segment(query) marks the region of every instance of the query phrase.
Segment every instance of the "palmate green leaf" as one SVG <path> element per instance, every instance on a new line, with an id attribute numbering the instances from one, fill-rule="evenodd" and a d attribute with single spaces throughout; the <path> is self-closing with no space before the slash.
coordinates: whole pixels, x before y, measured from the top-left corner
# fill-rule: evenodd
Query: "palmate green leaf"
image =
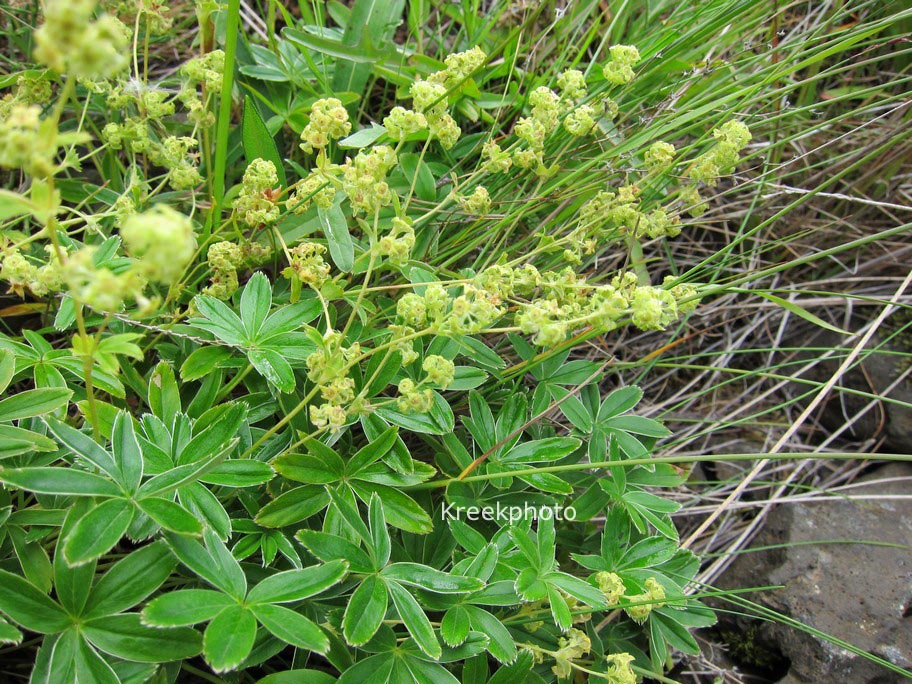
<path id="1" fill-rule="evenodd" d="M 128 613 L 95 618 L 84 622 L 82 630 L 87 640 L 102 652 L 131 662 L 158 663 L 191 658 L 199 654 L 202 649 L 202 636 L 195 630 L 183 627 L 173 628 L 154 628 L 143 625 L 138 614 Z"/>
<path id="2" fill-rule="evenodd" d="M 0 400 L 0 421 L 8 421 L 19 420 L 47 414 L 62 406 L 66 405 L 72 395 L 72 391 L 68 389 L 34 389 L 24 391 Z"/>
<path id="3" fill-rule="evenodd" d="M 454 414 L 449 404 L 438 392 L 434 392 L 434 403 L 431 410 L 425 414 L 406 414 L 394 408 L 394 404 L 387 404 L 377 408 L 376 413 L 386 421 L 410 431 L 422 434 L 443 435 L 453 431 L 455 424 Z"/>
<path id="4" fill-rule="evenodd" d="M 368 575 L 364 580 L 355 590 L 350 598 L 344 614 L 342 624 L 344 637 L 347 643 L 353 646 L 359 646 L 369 641 L 378 630 L 385 616 L 388 603 L 388 594 L 386 582 L 376 575 Z"/>
<path id="5" fill-rule="evenodd" d="M 149 377 L 147 402 L 153 414 L 159 418 L 168 426 L 172 424 L 175 416 L 182 408 L 180 394 L 173 370 L 167 362 L 161 361 L 156 366 Z M 220 347 L 208 347 L 218 349 L 225 349 Z"/>
<path id="6" fill-rule="evenodd" d="M 630 386 L 615 390 L 608 395 L 601 403 L 596 419 L 597 422 L 602 422 L 626 412 L 630 410 L 636 406 L 642 398 L 643 394 L 642 390 L 638 387 L 634 386 Z"/>
<path id="7" fill-rule="evenodd" d="M 429 619 L 414 597 L 406 589 L 396 582 L 389 582 L 387 586 L 400 617 L 409 633 L 423 652 L 433 659 L 440 658 L 442 650 Z"/>
<path id="8" fill-rule="evenodd" d="M 360 149 L 370 145 L 387 133 L 387 129 L 381 125 L 373 123 L 369 126 L 361 129 L 340 140 L 338 144 L 341 149 Z"/>
<path id="9" fill-rule="evenodd" d="M 47 553 L 38 541 L 29 541 L 24 530 L 16 526 L 10 525 L 5 528 L 8 536 L 13 545 L 16 557 L 28 581 L 47 594 L 52 587 L 53 569 Z"/>
<path id="10" fill-rule="evenodd" d="M 338 560 L 299 570 L 290 570 L 277 573 L 268 577 L 251 589 L 247 596 L 248 604 L 283 603 L 302 600 L 320 593 L 339 582 L 347 574 L 348 564 L 344 561 Z"/>
<path id="11" fill-rule="evenodd" d="M 96 559 L 111 549 L 123 537 L 133 520 L 135 513 L 134 505 L 126 499 L 114 498 L 103 502 L 90 511 L 77 522 L 72 531 L 63 543 L 63 557 L 69 565 L 76 566 Z"/>
<path id="12" fill-rule="evenodd" d="M 81 637 L 75 628 L 69 628 L 59 635 L 52 647 L 48 664 L 46 681 L 65 684 L 76 684 L 76 657 Z"/>
<path id="13" fill-rule="evenodd" d="M 280 672 L 276 672 L 261 679 L 257 680 L 257 684 L 336 684 L 336 678 L 328 673 L 319 670 L 303 669 L 296 669 Z"/>
<path id="14" fill-rule="evenodd" d="M 211 620 L 224 609 L 237 603 L 235 599 L 219 591 L 204 589 L 183 589 L 165 593 L 149 602 L 142 611 L 141 617 L 144 624 L 157 627 L 167 627 L 188 626 Z"/>
<path id="15" fill-rule="evenodd" d="M 236 446 L 237 438 L 227 444 L 207 458 L 191 463 L 173 468 L 149 479 L 139 488 L 136 496 L 140 499 L 163 495 L 181 487 L 186 484 L 197 481 L 201 476 L 218 465 Z"/>
<path id="16" fill-rule="evenodd" d="M 70 619 L 59 605 L 25 579 L 8 571 L 0 569 L 0 586 L 4 587 L 0 594 L 0 611 L 17 624 L 30 631 L 45 634 L 51 634 L 62 631 L 70 624 Z"/>
<path id="17" fill-rule="evenodd" d="M 386 429 L 377 437 L 370 440 L 369 444 L 358 450 L 346 465 L 345 470 L 349 477 L 355 476 L 361 471 L 377 461 L 385 457 L 397 442 L 398 432 L 396 428 L 391 426 Z"/>
<path id="18" fill-rule="evenodd" d="M 91 618 L 119 613 L 135 606 L 159 588 L 170 575 L 176 564 L 175 560 L 165 544 L 159 540 L 134 551 L 110 567 L 95 584 L 88 596 L 84 616 Z"/>
<path id="19" fill-rule="evenodd" d="M 397 664 L 397 658 L 392 653 L 383 653 L 368 657 L 359 661 L 345 670 L 335 684 L 386 684 L 393 681 L 397 684 L 401 681 L 398 677 L 392 680 L 393 671 Z"/>
<path id="20" fill-rule="evenodd" d="M 274 139 L 267 128 L 255 103 L 249 95 L 245 95 L 242 122 L 242 141 L 246 160 L 248 164 L 259 158 L 273 163 L 277 172 L 280 185 L 284 187 L 286 183 L 285 173 L 279 152 Z"/>
<path id="21" fill-rule="evenodd" d="M 217 673 L 221 673 L 236 669 L 249 655 L 253 647 L 257 630 L 257 621 L 252 611 L 237 604 L 223 609 L 206 627 L 203 639 L 203 656 L 211 668 Z"/>
<path id="22" fill-rule="evenodd" d="M 569 455 L 578 448 L 581 443 L 579 439 L 568 437 L 552 437 L 544 439 L 521 442 L 498 458 L 502 463 L 532 463 L 554 461 Z"/>
<path id="23" fill-rule="evenodd" d="M 383 508 L 382 501 L 375 492 L 370 499 L 369 508 L 370 547 L 378 567 L 383 567 L 388 563 L 391 552 L 391 539 L 386 524 Z"/>
<path id="24" fill-rule="evenodd" d="M 324 653 L 329 650 L 330 644 L 326 635 L 314 622 L 302 615 L 292 610 L 278 605 L 258 604 L 251 607 L 256 619 L 272 634 L 283 641 L 296 647 L 319 653 Z"/>
<path id="25" fill-rule="evenodd" d="M 29 467 L 14 469 L 0 469 L 0 481 L 12 487 L 37 493 L 67 496 L 83 496 L 116 497 L 124 493 L 110 480 L 101 476 L 77 470 L 57 467 Z"/>
<path id="26" fill-rule="evenodd" d="M 101 470 L 115 480 L 119 475 L 119 468 L 112 455 L 93 439 L 84 433 L 56 419 L 48 417 L 43 419 L 52 435 L 62 444 L 68 448 L 75 454 Z"/>
<path id="27" fill-rule="evenodd" d="M 16 367 L 16 357 L 14 353 L 8 349 L 0 348 L 0 393 L 5 392 L 11 381 L 15 373 Z"/>

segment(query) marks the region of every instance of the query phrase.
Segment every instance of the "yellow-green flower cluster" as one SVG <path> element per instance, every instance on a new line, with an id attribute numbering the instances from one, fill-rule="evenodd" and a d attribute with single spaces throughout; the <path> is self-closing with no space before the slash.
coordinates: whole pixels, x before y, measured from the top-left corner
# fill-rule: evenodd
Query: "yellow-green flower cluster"
<path id="1" fill-rule="evenodd" d="M 482 148 L 482 169 L 489 173 L 505 173 L 512 167 L 512 159 L 509 152 L 502 150 L 500 146 L 494 141 L 487 141 Z"/>
<path id="2" fill-rule="evenodd" d="M 675 148 L 672 144 L 661 141 L 658 141 L 649 146 L 644 154 L 644 161 L 647 167 L 651 170 L 665 170 L 671 166 L 673 162 L 675 154 Z"/>
<path id="3" fill-rule="evenodd" d="M 491 198 L 487 189 L 483 186 L 476 186 L 472 194 L 458 198 L 459 203 L 463 210 L 473 215 L 484 216 L 490 210 L 491 204 Z"/>
<path id="4" fill-rule="evenodd" d="M 105 312 L 117 312 L 127 299 L 135 299 L 142 307 L 147 301 L 142 292 L 146 283 L 137 270 L 132 268 L 120 273 L 116 273 L 106 268 L 98 268 L 94 263 L 95 247 L 86 247 L 68 255 L 63 268 L 63 279 L 75 300 L 97 310 Z"/>
<path id="5" fill-rule="evenodd" d="M 434 402 L 434 395 L 432 390 L 428 388 L 422 388 L 412 380 L 408 378 L 404 378 L 399 382 L 398 387 L 397 408 L 404 413 L 426 413 L 433 408 Z"/>
<path id="6" fill-rule="evenodd" d="M 238 288 L 238 270 L 250 266 L 260 265 L 270 254 L 269 249 L 253 241 L 240 245 L 227 241 L 222 241 L 210 245 L 207 254 L 207 263 L 211 272 L 211 284 L 202 291 L 219 299 L 228 299 Z"/>
<path id="7" fill-rule="evenodd" d="M 311 242 L 304 242 L 290 249 L 291 260 L 289 268 L 291 273 L 303 283 L 315 290 L 319 290 L 329 277 L 331 267 L 326 262 L 322 255 L 327 251 L 326 247 L 320 244 Z"/>
<path id="8" fill-rule="evenodd" d="M 608 606 L 613 606 L 618 604 L 623 597 L 626 589 L 620 576 L 612 572 L 602 571 L 595 574 L 595 578 L 599 589 L 604 595 Z"/>
<path id="9" fill-rule="evenodd" d="M 361 354 L 360 345 L 356 343 L 347 347 L 341 344 L 343 340 L 341 334 L 335 331 L 330 331 L 323 337 L 321 346 L 307 358 L 308 376 L 319 388 L 325 403 L 308 407 L 311 421 L 317 428 L 326 428 L 333 432 L 337 432 L 347 423 L 349 413 L 357 413 L 361 408 L 354 392 L 355 383 L 346 373 L 345 367 Z"/>
<path id="10" fill-rule="evenodd" d="M 197 243 L 191 219 L 167 205 L 158 205 L 141 214 L 134 214 L 126 220 L 120 231 L 127 252 L 138 260 L 136 270 L 149 281 L 169 284 L 176 283 L 195 254 Z"/>
<path id="11" fill-rule="evenodd" d="M 168 173 L 167 179 L 171 188 L 178 191 L 191 189 L 201 184 L 203 180 L 198 168 L 193 159 L 196 154 L 189 151 L 198 145 L 198 141 L 194 138 L 185 136 L 168 136 L 159 144 L 154 145 L 150 151 L 149 157 L 154 163 L 167 169 Z"/>
<path id="12" fill-rule="evenodd" d="M 397 314 L 405 325 L 418 329 L 430 329 L 438 334 L 451 335 L 477 334 L 489 327 L 504 314 L 504 310 L 500 305 L 500 299 L 493 293 L 470 284 L 463 286 L 463 293 L 455 297 L 451 297 L 443 286 L 433 283 L 426 286 L 423 296 L 409 292 L 397 301 Z"/>
<path id="13" fill-rule="evenodd" d="M 14 104 L 0 122 L 0 167 L 9 168 L 20 168 L 35 176 L 48 176 L 54 171 L 53 156 L 56 146 L 53 132 L 42 131 L 42 123 L 40 118 L 41 108 L 37 105 Z"/>
<path id="14" fill-rule="evenodd" d="M 610 59 L 603 67 L 603 75 L 606 81 L 615 85 L 624 85 L 632 81 L 635 75 L 633 68 L 640 60 L 640 55 L 636 47 L 624 45 L 614 45 L 609 48 Z"/>
<path id="15" fill-rule="evenodd" d="M 614 653 L 606 656 L 609 667 L 607 673 L 607 684 L 636 684 L 638 678 L 632 668 L 632 664 L 635 659 L 630 653 Z"/>
<path id="16" fill-rule="evenodd" d="M 650 577 L 646 581 L 644 586 L 645 592 L 640 594 L 631 595 L 626 598 L 630 601 L 641 605 L 628 606 L 625 610 L 629 617 L 639 624 L 645 622 L 653 608 L 660 608 L 665 605 L 664 600 L 666 597 L 665 588 L 654 578 Z"/>
<path id="17" fill-rule="evenodd" d="M 108 78 L 124 70 L 129 63 L 131 31 L 115 17 L 105 14 L 93 20 L 96 0 L 47 0 L 44 5 L 45 9 L 44 23 L 34 33 L 35 46 L 34 55 L 37 60 L 54 70 L 78 78 Z"/>
<path id="18" fill-rule="evenodd" d="M 384 118 L 383 124 L 391 138 L 398 141 L 403 141 L 410 135 L 424 130 L 428 128 L 428 121 L 424 114 L 398 106 L 393 108 L 388 116 Z"/>
<path id="19" fill-rule="evenodd" d="M 348 158 L 342 168 L 342 189 L 350 201 L 353 214 L 363 213 L 372 215 L 381 208 L 392 203 L 392 193 L 386 180 L 387 173 L 397 164 L 397 157 L 393 149 L 385 145 L 373 146 L 369 151 L 360 151 L 354 159 Z"/>
<path id="20" fill-rule="evenodd" d="M 0 265 L 0 278 L 8 282 L 10 292 L 24 297 L 27 289 L 35 296 L 41 298 L 49 293 L 61 290 L 64 284 L 62 264 L 57 257 L 57 252 L 52 245 L 45 245 L 48 262 L 39 266 L 30 261 L 16 249 L 11 250 L 4 256 Z"/>
<path id="21" fill-rule="evenodd" d="M 274 190 L 279 183 L 277 170 L 273 162 L 258 158 L 249 164 L 243 176 L 240 193 L 234 204 L 234 208 L 243 222 L 250 226 L 257 226 L 275 222 L 281 213 Z"/>
<path id="22" fill-rule="evenodd" d="M 477 46 L 470 50 L 450 55 L 445 59 L 445 69 L 431 74 L 427 80 L 419 80 L 411 85 L 410 90 L 415 112 L 422 115 L 427 124 L 430 136 L 437 139 L 444 149 L 449 149 L 458 141 L 461 130 L 447 110 L 447 95 L 449 90 L 455 88 L 473 72 L 485 63 L 488 56 Z"/>
<path id="23" fill-rule="evenodd" d="M 715 186 L 719 176 L 732 171 L 739 161 L 739 154 L 751 139 L 751 135 L 746 125 L 739 121 L 734 120 L 727 122 L 712 132 L 717 142 L 711 149 L 697 158 L 688 172 L 688 176 L 696 182 L 702 182 L 710 186 Z"/>
<path id="24" fill-rule="evenodd" d="M 377 241 L 376 248 L 378 254 L 388 258 L 391 264 L 398 266 L 404 265 L 410 257 L 415 244 L 415 234 L 410 218 L 393 217 L 391 230 Z"/>
<path id="25" fill-rule="evenodd" d="M 327 209 L 332 208 L 336 195 L 336 188 L 332 180 L 323 175 L 319 170 L 313 169 L 309 175 L 295 183 L 285 205 L 287 209 L 297 214 L 301 214 L 307 211 L 313 203 L 320 208 Z"/>
<path id="26" fill-rule="evenodd" d="M 185 77 L 188 85 L 202 84 L 209 92 L 220 93 L 222 86 L 225 62 L 225 55 L 223 50 L 212 50 L 204 55 L 187 60 L 180 68 L 181 75 Z"/>
<path id="27" fill-rule="evenodd" d="M 572 662 L 587 655 L 591 648 L 591 641 L 586 633 L 576 628 L 571 628 L 564 637 L 559 638 L 557 652 L 553 653 L 556 663 L 551 669 L 558 677 L 564 679 L 570 677 L 573 671 Z"/>
<path id="28" fill-rule="evenodd" d="M 559 73 L 557 80 L 557 85 L 563 98 L 576 101 L 584 99 L 588 94 L 587 86 L 585 80 L 584 74 L 580 71 L 576 69 L 570 69 Z"/>
<path id="29" fill-rule="evenodd" d="M 455 380 L 455 366 L 452 361 L 438 355 L 429 355 L 423 360 L 422 367 L 426 374 L 426 381 L 442 389 L 446 389 Z"/>
<path id="30" fill-rule="evenodd" d="M 338 98 L 322 98 L 313 103 L 310 112 L 310 119 L 301 134 L 301 149 L 308 153 L 318 152 L 323 150 L 332 139 L 339 139 L 349 134 L 352 128 L 347 111 Z"/>

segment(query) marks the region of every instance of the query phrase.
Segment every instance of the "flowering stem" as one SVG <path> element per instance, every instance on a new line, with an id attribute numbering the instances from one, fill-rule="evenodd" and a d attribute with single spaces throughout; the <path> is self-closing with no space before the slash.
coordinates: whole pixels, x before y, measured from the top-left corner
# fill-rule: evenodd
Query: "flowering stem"
<path id="1" fill-rule="evenodd" d="M 231 111 L 235 61 L 239 24 L 240 0 L 228 0 L 225 46 L 225 60 L 216 137 L 216 148 L 213 187 L 213 204 L 203 232 L 203 240 L 208 237 L 220 216 L 225 192 L 227 157 Z"/>

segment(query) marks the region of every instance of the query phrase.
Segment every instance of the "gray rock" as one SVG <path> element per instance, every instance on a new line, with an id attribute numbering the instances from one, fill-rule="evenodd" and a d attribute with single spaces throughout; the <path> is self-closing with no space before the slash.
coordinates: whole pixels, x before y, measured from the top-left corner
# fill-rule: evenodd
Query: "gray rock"
<path id="1" fill-rule="evenodd" d="M 788 544 L 792 546 L 745 554 L 738 559 L 718 583 L 722 588 L 780 585 L 784 588 L 753 597 L 764 605 L 903 668 L 912 670 L 912 553 L 906 548 L 851 544 L 805 544 L 814 541 L 841 540 L 885 542 L 912 545 L 912 500 L 885 500 L 785 504 L 775 507 L 755 545 Z M 815 684 L 821 682 L 864 684 L 892 684 L 910 680 L 835 644 L 790 627 L 770 622 L 761 624 L 758 636 L 764 643 L 773 643 L 792 664 L 781 684 Z M 851 490 L 854 495 L 910 494 L 912 488 L 908 480 L 881 484 L 886 477 L 912 477 L 912 463 L 895 463 L 883 467 L 865 478 L 871 483 Z M 747 622 L 740 622 L 736 627 L 747 633 Z"/>

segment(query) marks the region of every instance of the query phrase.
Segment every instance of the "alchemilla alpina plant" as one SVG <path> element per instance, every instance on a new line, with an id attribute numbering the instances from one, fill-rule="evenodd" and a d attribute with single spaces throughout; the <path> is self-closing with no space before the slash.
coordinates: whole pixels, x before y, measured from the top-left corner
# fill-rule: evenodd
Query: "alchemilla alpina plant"
<path id="1" fill-rule="evenodd" d="M 153 50 L 177 18 L 161 3 L 48 2 L 32 39 L 34 65 L 9 80 L 0 107 L 1 278 L 28 316 L 18 334 L 0 336 L 0 484 L 0 638 L 39 682 L 511 682 L 604 681 L 627 684 L 664 671 L 674 651 L 698 651 L 689 629 L 713 623 L 713 614 L 691 595 L 700 559 L 681 547 L 671 517 L 678 505 L 660 494 L 685 476 L 651 454 L 668 432 L 659 422 L 632 414 L 643 393 L 634 386 L 605 391 L 606 363 L 577 352 L 625 325 L 654 331 L 681 324 L 699 303 L 701 285 L 686 281 L 643 249 L 677 237 L 706 206 L 700 192 L 734 169 L 751 138 L 746 124 L 728 112 L 702 129 L 652 131 L 639 117 L 638 70 L 653 57 L 630 45 L 610 45 L 554 73 L 528 70 L 505 52 L 520 36 L 506 24 L 477 46 L 455 34 L 445 55 L 392 39 L 403 8 L 391 2 L 381 22 L 362 7 L 330 13 L 335 27 L 300 24 L 261 41 L 233 34 L 238 4 L 197 3 L 198 44 Z M 373 32 L 377 59 L 346 59 L 331 47 L 363 30 Z M 506 506 L 539 513 L 504 519 L 494 513 Z"/>

